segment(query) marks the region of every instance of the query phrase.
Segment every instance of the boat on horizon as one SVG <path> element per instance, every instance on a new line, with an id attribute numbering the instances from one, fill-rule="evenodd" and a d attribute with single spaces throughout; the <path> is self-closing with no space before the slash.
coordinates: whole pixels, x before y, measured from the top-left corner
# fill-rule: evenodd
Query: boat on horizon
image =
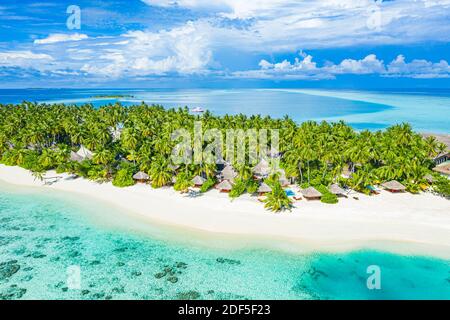
<path id="1" fill-rule="evenodd" d="M 206 111 L 204 109 L 200 107 L 196 107 L 196 108 L 191 109 L 191 112 L 196 113 L 202 113 Z"/>

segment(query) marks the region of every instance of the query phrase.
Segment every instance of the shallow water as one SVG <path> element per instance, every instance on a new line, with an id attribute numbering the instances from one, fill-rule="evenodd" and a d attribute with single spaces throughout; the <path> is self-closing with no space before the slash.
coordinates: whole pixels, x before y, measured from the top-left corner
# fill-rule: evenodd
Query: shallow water
<path id="1" fill-rule="evenodd" d="M 360 251 L 343 254 L 293 254 L 261 249 L 213 249 L 191 243 L 187 234 L 185 242 L 172 241 L 169 234 L 154 236 L 133 231 L 135 225 L 125 220 L 117 220 L 111 208 L 87 199 L 82 204 L 76 204 L 72 196 L 35 189 L 17 188 L 0 183 L 0 299 L 346 299 L 406 299 L 427 298 L 450 299 L 450 261 L 419 257 L 409 257 L 373 251 Z M 381 269 L 381 290 L 368 290 L 366 284 L 368 276 L 366 270 L 369 265 L 378 265 Z M 106 218 L 110 213 L 112 222 L 101 223 L 99 217 Z M 79 278 L 71 272 L 78 268 L 80 272 Z"/>

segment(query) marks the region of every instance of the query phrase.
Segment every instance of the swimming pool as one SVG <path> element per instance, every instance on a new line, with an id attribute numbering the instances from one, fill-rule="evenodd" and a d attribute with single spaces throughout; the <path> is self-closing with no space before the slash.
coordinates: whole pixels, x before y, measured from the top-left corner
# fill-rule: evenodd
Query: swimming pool
<path id="1" fill-rule="evenodd" d="M 285 192 L 287 196 L 295 196 L 296 195 L 292 190 L 288 189 L 286 189 Z"/>

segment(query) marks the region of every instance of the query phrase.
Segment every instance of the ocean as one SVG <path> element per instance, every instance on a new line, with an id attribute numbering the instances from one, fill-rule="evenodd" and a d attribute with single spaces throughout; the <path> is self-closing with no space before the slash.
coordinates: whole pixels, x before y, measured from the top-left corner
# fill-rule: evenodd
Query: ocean
<path id="1" fill-rule="evenodd" d="M 108 206 L 86 198 L 82 202 L 75 196 L 57 192 L 49 193 L 42 189 L 15 187 L 0 183 L 0 299 L 450 299 L 450 262 L 428 257 L 405 256 L 376 251 L 365 250 L 336 254 L 318 252 L 298 254 L 276 251 L 254 245 L 238 249 L 211 246 L 190 241 L 190 236 L 180 231 L 175 238 L 170 232 L 148 225 L 148 233 L 143 234 L 134 219 L 125 219 L 123 215 Z M 367 272 L 369 266 L 377 266 L 380 271 L 380 290 L 368 290 L 367 281 L 371 274 Z"/>
<path id="2" fill-rule="evenodd" d="M 19 103 L 23 100 L 37 102 L 76 104 L 91 103 L 96 106 L 119 102 L 125 105 L 139 104 L 143 101 L 150 104 L 160 104 L 167 108 L 186 106 L 190 108 L 201 107 L 217 115 L 242 113 L 248 115 L 259 114 L 277 118 L 288 115 L 297 122 L 312 120 L 345 121 L 358 130 L 376 130 L 383 129 L 391 125 L 406 122 L 410 123 L 415 130 L 423 132 L 450 133 L 450 90 L 412 89 L 373 91 L 278 89 L 195 89 L 188 90 L 174 89 L 0 89 L 0 103 Z M 121 95 L 127 96 L 120 98 L 101 98 L 97 96 L 116 96 Z"/>

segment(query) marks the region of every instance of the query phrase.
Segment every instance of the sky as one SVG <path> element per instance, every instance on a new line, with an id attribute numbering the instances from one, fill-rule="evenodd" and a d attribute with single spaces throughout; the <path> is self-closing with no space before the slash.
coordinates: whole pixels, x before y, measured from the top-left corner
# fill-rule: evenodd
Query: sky
<path id="1" fill-rule="evenodd" d="M 62 0 L 56 1 L 0 0 L 0 88 L 60 87 L 275 87 L 378 88 L 448 88 L 450 84 L 450 0 L 192 0 Z"/>

